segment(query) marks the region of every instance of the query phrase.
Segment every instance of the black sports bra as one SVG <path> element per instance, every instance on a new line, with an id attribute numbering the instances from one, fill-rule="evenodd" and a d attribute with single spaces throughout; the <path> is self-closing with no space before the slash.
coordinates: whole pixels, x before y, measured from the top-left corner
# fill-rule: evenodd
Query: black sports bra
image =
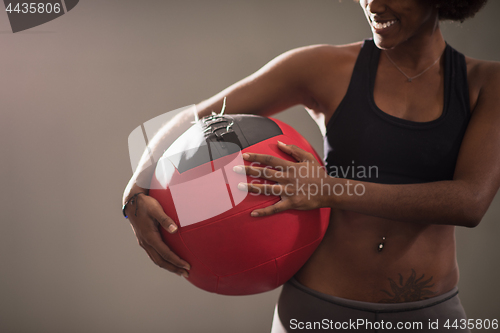
<path id="1" fill-rule="evenodd" d="M 447 44 L 445 51 L 444 107 L 441 117 L 430 122 L 414 122 L 389 115 L 378 108 L 374 102 L 373 93 L 380 52 L 371 39 L 365 41 L 358 56 L 347 92 L 328 124 L 324 142 L 325 163 L 330 176 L 386 184 L 403 184 L 428 182 L 452 179 L 461 143 L 470 118 L 469 95 L 465 57 Z"/>

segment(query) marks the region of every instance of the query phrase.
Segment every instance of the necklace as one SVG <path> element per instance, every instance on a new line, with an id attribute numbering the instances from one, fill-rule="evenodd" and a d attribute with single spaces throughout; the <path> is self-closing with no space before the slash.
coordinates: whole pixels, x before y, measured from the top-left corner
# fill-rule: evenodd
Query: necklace
<path id="1" fill-rule="evenodd" d="M 408 76 L 390 57 L 386 51 L 384 51 L 385 54 L 390 62 L 405 76 L 410 83 L 415 79 L 422 75 L 437 63 L 441 57 L 444 52 L 428 67 L 418 74 L 412 77 Z"/>

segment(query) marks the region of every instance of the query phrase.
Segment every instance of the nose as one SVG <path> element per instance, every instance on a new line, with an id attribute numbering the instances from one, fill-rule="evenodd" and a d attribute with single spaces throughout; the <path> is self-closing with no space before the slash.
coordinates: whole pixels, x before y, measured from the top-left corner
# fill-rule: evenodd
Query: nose
<path id="1" fill-rule="evenodd" d="M 386 5 L 384 0 L 367 0 L 363 1 L 364 5 L 365 5 L 366 11 L 372 14 L 379 14 L 383 13 L 386 9 Z"/>

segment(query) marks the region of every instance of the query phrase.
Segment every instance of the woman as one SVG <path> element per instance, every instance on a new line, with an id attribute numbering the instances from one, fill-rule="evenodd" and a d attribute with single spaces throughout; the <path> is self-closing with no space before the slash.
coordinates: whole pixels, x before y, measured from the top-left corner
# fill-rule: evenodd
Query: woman
<path id="1" fill-rule="evenodd" d="M 305 105 L 325 136 L 325 161 L 329 174 L 295 179 L 281 171 L 267 175 L 278 184 L 265 186 L 246 185 L 250 191 L 278 193 L 289 185 L 275 205 L 251 213 L 256 218 L 289 209 L 332 208 L 330 224 L 324 239 L 314 254 L 292 280 L 283 287 L 273 325 L 273 332 L 301 330 L 350 329 L 361 332 L 395 328 L 423 331 L 468 331 L 464 312 L 457 295 L 458 271 L 456 260 L 454 226 L 474 227 L 478 225 L 500 186 L 500 97 L 500 64 L 465 57 L 446 44 L 439 28 L 441 19 L 463 20 L 474 15 L 486 1 L 362 0 L 360 4 L 372 29 L 373 40 L 341 46 L 320 45 L 296 49 L 279 56 L 257 72 L 198 105 L 197 109 L 200 117 L 221 109 L 223 97 L 227 96 L 231 113 L 252 113 L 268 116 L 297 104 Z M 175 223 L 166 215 L 155 200 L 147 196 L 147 190 L 137 185 L 140 177 L 151 177 L 145 168 L 138 168 L 124 193 L 125 208 L 140 244 L 157 265 L 180 275 L 189 276 L 189 264 L 170 251 L 158 235 L 158 223 L 171 232 L 176 232 Z M 247 160 L 263 162 L 276 167 L 318 167 L 309 154 L 285 143 L 278 146 L 298 160 L 296 164 L 256 154 L 246 156 Z M 346 190 L 313 195 L 289 189 L 305 185 L 326 183 L 330 189 L 339 186 Z M 157 156 L 167 147 L 166 138 L 176 126 L 169 126 L 158 135 L 153 146 Z M 376 168 L 374 173 L 338 173 L 348 167 L 361 169 Z M 172 125 L 187 123 L 193 117 L 185 112 Z M 247 167 L 245 173 L 262 174 L 258 168 Z M 362 195 L 352 194 L 355 185 L 363 187 Z"/>

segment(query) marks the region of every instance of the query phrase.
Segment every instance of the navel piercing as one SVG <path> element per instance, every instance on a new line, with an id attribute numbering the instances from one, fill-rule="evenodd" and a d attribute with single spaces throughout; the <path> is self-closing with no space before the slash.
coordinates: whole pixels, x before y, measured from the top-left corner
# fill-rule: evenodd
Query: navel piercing
<path id="1" fill-rule="evenodd" d="M 378 252 L 381 252 L 383 249 L 385 245 L 385 243 L 384 243 L 386 239 L 386 237 L 382 237 L 382 242 L 379 243 L 377 248 Z"/>

